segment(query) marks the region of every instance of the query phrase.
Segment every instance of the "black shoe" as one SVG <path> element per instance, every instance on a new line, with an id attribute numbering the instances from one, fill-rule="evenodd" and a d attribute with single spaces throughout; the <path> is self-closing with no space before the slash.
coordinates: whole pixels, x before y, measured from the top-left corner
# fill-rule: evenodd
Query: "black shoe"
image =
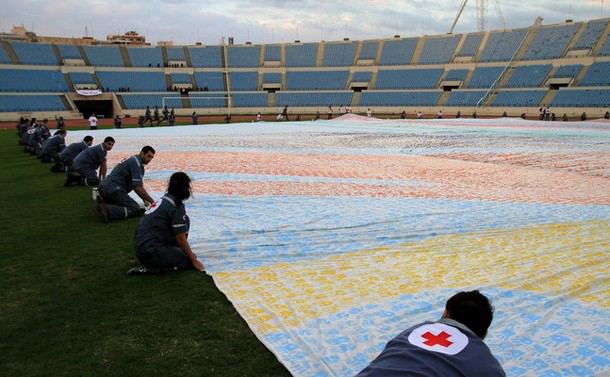
<path id="1" fill-rule="evenodd" d="M 73 174 L 68 173 L 67 176 L 66 180 L 64 184 L 65 187 L 72 185 L 74 183 L 78 183 L 80 182 L 80 178 L 77 176 Z"/>
<path id="2" fill-rule="evenodd" d="M 132 268 L 125 273 L 129 276 L 136 275 L 154 275 L 159 273 L 161 271 L 157 268 L 149 268 L 142 265 L 142 266 Z"/>
<path id="3" fill-rule="evenodd" d="M 108 223 L 109 221 L 108 209 L 107 206 L 103 203 L 99 203 L 96 207 L 100 221 L 103 223 Z"/>

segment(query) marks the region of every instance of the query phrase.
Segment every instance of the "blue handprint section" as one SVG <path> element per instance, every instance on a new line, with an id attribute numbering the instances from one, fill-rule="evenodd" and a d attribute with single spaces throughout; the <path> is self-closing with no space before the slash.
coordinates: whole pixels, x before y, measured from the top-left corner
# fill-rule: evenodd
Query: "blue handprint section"
<path id="1" fill-rule="evenodd" d="M 601 376 L 608 372 L 610 362 L 608 358 L 610 326 L 606 324 L 610 311 L 588 307 L 576 301 L 563 301 L 558 304 L 543 296 L 524 292 L 518 294 L 493 288 L 483 288 L 484 293 L 494 298 L 495 317 L 485 342 L 504 367 L 508 376 Z M 366 305 L 307 322 L 293 332 L 282 332 L 266 335 L 262 339 L 279 357 L 289 359 L 289 368 L 294 371 L 318 370 L 316 376 L 352 376 L 367 366 L 369 362 L 381 352 L 387 342 L 399 333 L 417 323 L 440 318 L 445 301 L 456 291 L 442 288 L 435 293 L 407 295 L 375 304 Z M 534 314 L 526 308 L 541 307 L 552 304 L 556 308 L 553 312 L 542 316 Z M 312 350 L 310 355 L 299 350 L 304 348 Z M 516 306 L 520 308 L 516 311 L 510 310 Z M 342 329 L 353 329 L 348 333 Z M 312 353 L 319 357 L 312 358 Z"/>

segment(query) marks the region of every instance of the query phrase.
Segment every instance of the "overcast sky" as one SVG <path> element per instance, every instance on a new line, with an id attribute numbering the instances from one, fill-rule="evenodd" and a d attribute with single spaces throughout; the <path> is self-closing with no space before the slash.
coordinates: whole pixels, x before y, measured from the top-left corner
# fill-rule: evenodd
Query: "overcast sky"
<path id="1" fill-rule="evenodd" d="M 391 37 L 397 33 L 403 37 L 448 33 L 462 0 L 287 0 L 112 0 L 0 0 L 2 11 L 0 15 L 0 31 L 9 33 L 12 26 L 22 24 L 39 35 L 52 36 L 83 37 L 85 33 L 98 39 L 105 39 L 106 35 L 133 30 L 145 35 L 154 46 L 158 40 L 173 40 L 176 45 L 194 44 L 198 40 L 208 45 L 219 44 L 222 36 L 233 36 L 236 43 L 279 43 L 292 42 L 298 37 L 303 42 L 340 40 L 346 36 L 353 40 Z M 538 15 L 544 18 L 543 24 L 562 22 L 569 18 L 579 21 L 608 17 L 610 12 L 609 0 L 512 0 L 488 0 L 487 30 L 502 28 L 494 3 L 499 4 L 508 29 L 530 26 Z M 459 33 L 477 31 L 476 0 L 469 0 L 454 32 Z"/>

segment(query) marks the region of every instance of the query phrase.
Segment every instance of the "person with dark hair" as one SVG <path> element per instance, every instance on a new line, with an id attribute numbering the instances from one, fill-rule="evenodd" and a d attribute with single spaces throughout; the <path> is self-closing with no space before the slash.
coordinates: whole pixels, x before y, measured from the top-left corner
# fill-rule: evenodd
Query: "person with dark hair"
<path id="1" fill-rule="evenodd" d="M 285 105 L 284 109 L 283 107 L 282 115 L 287 122 L 289 120 L 288 115 L 288 105 Z"/>
<path id="2" fill-rule="evenodd" d="M 140 128 L 143 128 L 145 123 L 145 120 L 143 116 L 139 116 L 138 120 L 138 124 Z"/>
<path id="3" fill-rule="evenodd" d="M 400 119 L 406 119 L 407 115 L 406 117 L 406 111 L 405 113 L 404 109 L 400 115 Z"/>
<path id="4" fill-rule="evenodd" d="M 170 177 L 166 195 L 161 198 L 149 207 L 140 221 L 135 231 L 134 246 L 136 257 L 143 265 L 128 270 L 126 275 L 156 274 L 169 271 L 193 268 L 203 272 L 204 267 L 192 251 L 187 239 L 190 226 L 190 220 L 186 212 L 183 202 L 192 196 L 191 181 L 187 174 L 180 172 L 176 172 Z"/>
<path id="5" fill-rule="evenodd" d="M 61 162 L 60 166 L 55 166 L 51 168 L 52 171 L 57 172 L 63 171 L 65 166 L 65 171 L 73 171 L 72 164 L 74 159 L 79 153 L 88 148 L 92 145 L 93 140 L 93 136 L 87 136 L 80 142 L 73 143 L 67 146 L 59 155 Z"/>
<path id="6" fill-rule="evenodd" d="M 160 121 L 159 112 L 158 105 L 157 107 L 156 105 L 153 114 L 153 119 L 157 124 L 158 127 L 160 125 Z M 151 125 L 152 127 L 152 122 Z"/>
<path id="7" fill-rule="evenodd" d="M 60 116 L 56 124 L 56 128 L 59 130 L 65 128 L 65 123 L 63 117 Z"/>
<path id="8" fill-rule="evenodd" d="M 567 114 L 564 113 L 563 116 L 563 121 L 566 122 L 568 121 L 568 118 Z"/>
<path id="9" fill-rule="evenodd" d="M 147 106 L 145 112 L 145 116 L 146 122 L 150 122 L 150 126 L 152 127 L 153 126 L 152 121 L 151 112 L 149 106 Z"/>
<path id="10" fill-rule="evenodd" d="M 67 131 L 64 127 L 56 132 L 54 136 L 47 140 L 44 144 L 41 154 L 41 162 L 45 163 L 49 162 L 53 162 L 56 164 L 60 162 L 60 158 L 59 154 L 66 148 L 65 141 L 65 136 L 67 135 Z"/>
<path id="11" fill-rule="evenodd" d="M 122 121 L 119 115 L 117 114 L 114 119 L 114 127 L 117 129 L 121 129 L 122 127 Z"/>
<path id="12" fill-rule="evenodd" d="M 197 113 L 194 111 L 191 116 L 192 117 L 192 121 L 193 125 L 198 125 L 198 121 L 199 117 Z"/>
<path id="13" fill-rule="evenodd" d="M 146 165 L 154 158 L 155 152 L 154 148 L 150 146 L 144 146 L 138 154 L 130 157 L 116 165 L 108 177 L 101 182 L 98 187 L 98 192 L 102 200 L 97 206 L 97 210 L 101 221 L 105 223 L 110 220 L 123 219 L 136 216 L 141 214 L 140 205 L 128 195 L 133 189 L 143 201 L 145 206 L 151 205 L 154 201 L 143 186 L 143 179 L 145 172 L 144 165 Z"/>
<path id="14" fill-rule="evenodd" d="M 385 349 L 356 377 L 441 376 L 504 377 L 505 373 L 500 364 L 483 341 L 493 318 L 493 308 L 489 300 L 477 290 L 454 294 L 447 302 L 441 319 L 435 322 L 425 322 L 409 328 L 387 343 Z"/>
<path id="15" fill-rule="evenodd" d="M 585 121 L 587 120 L 587 116 L 585 112 L 584 111 L 581 115 L 581 121 Z"/>
<path id="16" fill-rule="evenodd" d="M 90 130 L 97 130 L 97 124 L 98 120 L 95 113 L 93 113 L 88 119 L 90 127 Z"/>
<path id="17" fill-rule="evenodd" d="M 606 111 L 605 115 L 604 113 L 604 119 L 608 120 L 609 118 L 610 120 L 610 113 L 609 111 Z"/>
<path id="18" fill-rule="evenodd" d="M 106 177 L 107 167 L 107 162 L 106 160 L 107 152 L 113 148 L 115 141 L 112 137 L 106 137 L 103 143 L 99 144 L 94 147 L 88 148 L 79 153 L 73 160 L 73 168 L 78 172 L 80 176 L 68 173 L 64 186 L 69 186 L 74 183 L 77 183 L 82 186 L 97 186 Z M 97 175 L 96 172 L 99 168 L 99 172 Z"/>

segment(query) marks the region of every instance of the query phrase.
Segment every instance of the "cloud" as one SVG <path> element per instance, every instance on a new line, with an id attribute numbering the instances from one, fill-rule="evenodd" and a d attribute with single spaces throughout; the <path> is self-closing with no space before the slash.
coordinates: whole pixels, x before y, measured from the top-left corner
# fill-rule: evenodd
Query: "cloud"
<path id="1" fill-rule="evenodd" d="M 254 43 L 291 42 L 298 36 L 302 41 L 339 40 L 347 35 L 351 40 L 390 37 L 397 33 L 404 37 L 447 33 L 461 3 L 454 0 L 339 0 L 335 1 L 319 0 L 210 0 L 203 2 L 196 0 L 132 0 L 128 2 L 117 0 L 48 0 L 23 0 L 16 2 L 4 2 L 1 27 L 6 28 L 10 25 L 23 23 L 40 35 L 65 36 L 82 36 L 86 25 L 90 34 L 101 40 L 113 33 L 134 30 L 146 35 L 149 42 L 173 38 L 175 43 L 181 45 L 193 44 L 198 38 L 207 44 L 217 44 L 222 36 L 234 36 L 239 44 L 248 40 Z M 499 2 L 508 28 L 529 27 L 538 15 L 542 15 L 545 24 L 562 22 L 569 18 L 579 21 L 600 18 L 603 10 L 600 0 L 507 0 Z M 455 33 L 477 32 L 477 20 L 474 1 L 470 1 L 456 26 Z M 490 1 L 486 18 L 488 29 L 499 29 L 503 27 Z"/>

